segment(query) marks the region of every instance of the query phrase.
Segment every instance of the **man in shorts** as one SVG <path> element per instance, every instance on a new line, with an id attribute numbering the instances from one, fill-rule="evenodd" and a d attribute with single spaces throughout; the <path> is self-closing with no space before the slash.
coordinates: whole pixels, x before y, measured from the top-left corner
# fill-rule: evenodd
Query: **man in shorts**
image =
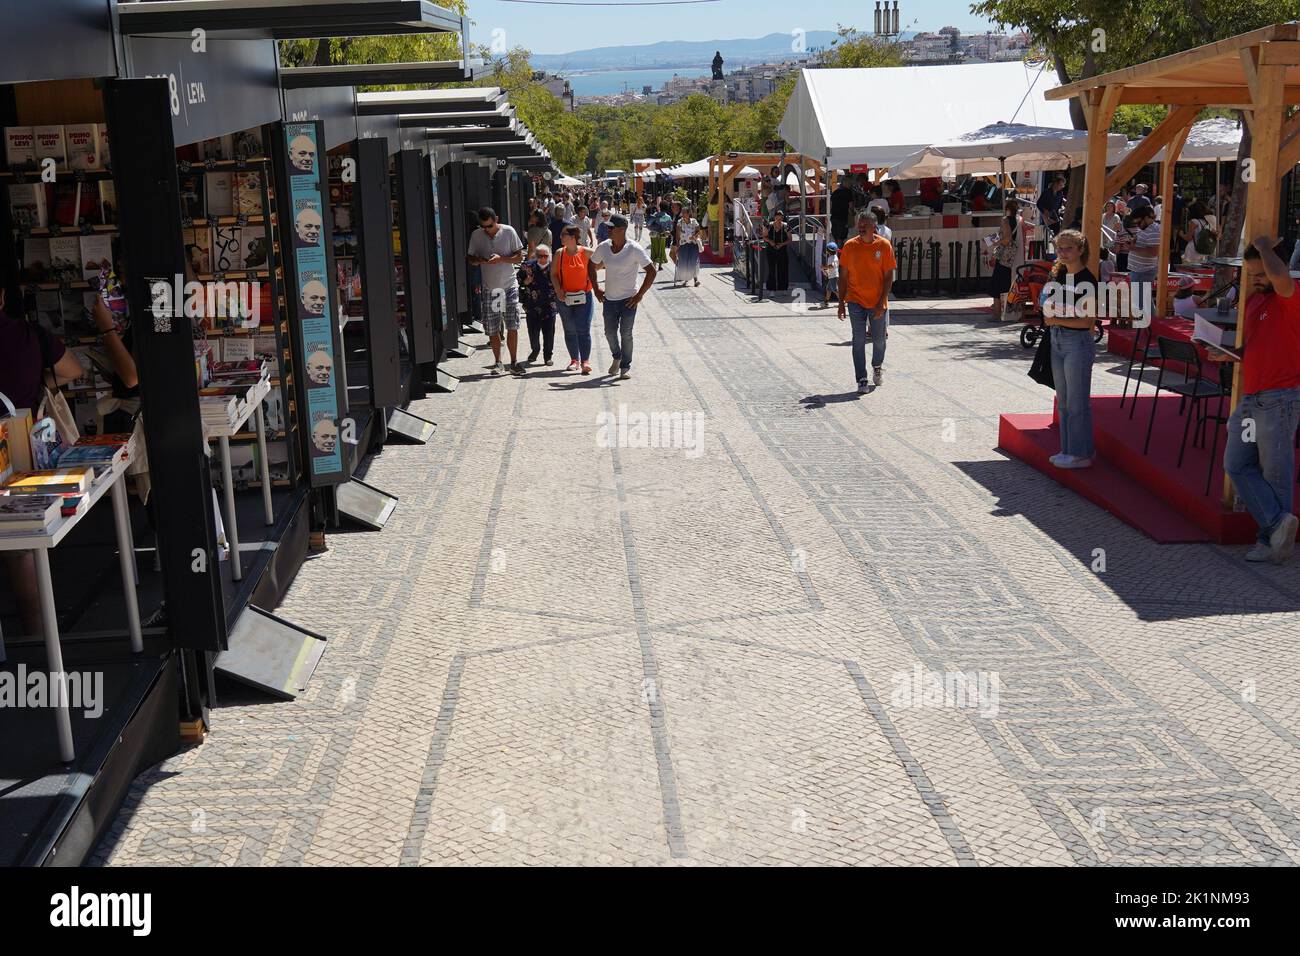
<path id="1" fill-rule="evenodd" d="M 525 375 L 525 367 L 517 361 L 518 332 L 520 321 L 519 293 L 516 268 L 523 259 L 524 246 L 513 227 L 500 223 L 494 208 L 484 207 L 478 211 L 479 226 L 470 237 L 468 248 L 468 260 L 471 265 L 480 267 L 485 332 L 489 337 L 494 360 L 490 370 L 492 375 L 499 376 L 506 370 L 501 363 L 501 333 L 504 326 L 510 359 L 509 372 L 519 376 Z"/>

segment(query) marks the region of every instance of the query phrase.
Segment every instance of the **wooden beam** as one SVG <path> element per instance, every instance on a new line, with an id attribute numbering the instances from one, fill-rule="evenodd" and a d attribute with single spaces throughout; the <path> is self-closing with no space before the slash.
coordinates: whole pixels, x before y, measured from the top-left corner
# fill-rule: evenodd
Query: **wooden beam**
<path id="1" fill-rule="evenodd" d="M 1045 91 L 1043 96 L 1049 100 L 1060 100 L 1079 95 L 1088 91 L 1114 85 L 1131 85 L 1136 81 L 1151 83 L 1154 79 L 1236 54 L 1242 49 L 1274 41 L 1294 41 L 1300 38 L 1300 27 L 1295 23 L 1278 23 L 1239 35 L 1112 72 L 1062 85 Z"/>
<path id="2" fill-rule="evenodd" d="M 1115 194 L 1127 181 L 1152 159 L 1159 150 L 1170 142 L 1177 132 L 1188 127 L 1194 120 L 1199 110 L 1196 106 L 1179 105 L 1173 108 L 1162 122 L 1145 138 L 1106 176 L 1102 202 L 1108 197 Z M 1102 157 L 1102 166 L 1106 165 L 1104 151 Z"/>
<path id="3" fill-rule="evenodd" d="M 1260 65 L 1268 65 L 1295 66 L 1300 65 L 1300 42 L 1275 41 L 1260 44 Z"/>
<path id="4" fill-rule="evenodd" d="M 1085 267 L 1097 272 L 1101 235 L 1101 219 L 1105 198 L 1107 150 L 1109 130 L 1123 87 L 1114 86 L 1088 93 L 1083 104 L 1088 128 L 1087 152 L 1083 202 L 1083 231 L 1089 250 Z"/>
<path id="5" fill-rule="evenodd" d="M 1161 171 L 1162 222 L 1161 239 L 1155 281 L 1155 319 L 1164 317 L 1168 307 L 1168 284 L 1167 279 L 1171 254 L 1172 231 L 1178 227 L 1173 214 L 1173 202 L 1174 168 L 1191 129 L 1191 121 L 1184 128 L 1176 132 L 1167 147 Z"/>
<path id="6" fill-rule="evenodd" d="M 1245 242 L 1249 243 L 1259 235 L 1277 236 L 1280 192 L 1278 168 L 1285 108 L 1281 101 L 1281 92 L 1287 66 L 1261 64 L 1259 55 L 1249 57 L 1252 71 L 1252 100 L 1256 104 L 1253 119 L 1251 153 L 1255 161 L 1255 177 L 1248 187 L 1243 231 Z M 1236 344 L 1239 351 L 1244 345 L 1247 303 L 1251 293 L 1249 283 L 1241 282 L 1239 286 Z M 1230 410 L 1236 410 L 1242 395 L 1242 376 L 1240 363 L 1234 363 Z M 1223 497 L 1224 507 L 1232 507 L 1235 495 L 1230 478 L 1225 475 Z"/>

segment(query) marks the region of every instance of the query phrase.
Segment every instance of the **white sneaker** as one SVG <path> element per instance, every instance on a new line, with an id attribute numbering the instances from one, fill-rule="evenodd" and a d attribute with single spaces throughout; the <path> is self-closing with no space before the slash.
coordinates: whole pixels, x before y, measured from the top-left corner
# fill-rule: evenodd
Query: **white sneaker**
<path id="1" fill-rule="evenodd" d="M 1049 462 L 1055 466 L 1060 467 L 1063 461 L 1068 461 L 1072 456 L 1062 453 L 1058 453 L 1049 457 Z"/>
<path id="2" fill-rule="evenodd" d="M 619 372 L 620 364 L 621 359 L 614 359 L 608 370 L 608 374 L 612 376 Z"/>
<path id="3" fill-rule="evenodd" d="M 1249 562 L 1266 562 L 1272 560 L 1273 550 L 1270 544 L 1266 542 L 1258 542 L 1246 553 L 1245 560 Z"/>
<path id="4" fill-rule="evenodd" d="M 1269 543 L 1272 552 L 1271 559 L 1275 564 L 1279 564 L 1290 558 L 1294 552 L 1297 530 L 1300 526 L 1300 521 L 1295 514 L 1288 514 L 1280 521 L 1278 526 L 1270 536 Z"/>
<path id="5" fill-rule="evenodd" d="M 1055 462 L 1056 467 L 1066 469 L 1082 469 L 1092 467 L 1093 461 L 1092 457 L 1071 456 L 1063 456 L 1063 460 Z"/>
<path id="6" fill-rule="evenodd" d="M 498 376 L 502 375 L 505 369 L 503 363 L 499 361 L 490 366 L 490 374 L 494 376 Z"/>
<path id="7" fill-rule="evenodd" d="M 631 379 L 630 370 L 624 370 L 620 373 L 619 378 L 621 380 L 626 380 Z"/>

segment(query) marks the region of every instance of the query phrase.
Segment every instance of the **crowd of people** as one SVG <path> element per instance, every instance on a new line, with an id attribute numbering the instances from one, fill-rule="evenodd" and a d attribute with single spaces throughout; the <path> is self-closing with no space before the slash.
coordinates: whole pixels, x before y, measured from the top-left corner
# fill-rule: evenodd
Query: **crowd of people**
<path id="1" fill-rule="evenodd" d="M 595 302 L 601 302 L 605 334 L 613 360 L 607 374 L 625 380 L 631 377 L 636 308 L 652 286 L 656 275 L 673 262 L 673 286 L 700 285 L 699 269 L 704 230 L 689 201 L 671 196 L 648 200 L 642 193 L 616 186 L 578 190 L 549 190 L 529 200 L 528 219 L 523 239 L 488 206 L 478 211 L 479 228 L 471 235 L 468 251 L 469 265 L 478 268 L 481 309 L 494 360 L 489 373 L 522 375 L 540 359 L 548 367 L 554 362 L 555 323 L 558 316 L 569 361 L 565 371 L 591 375 L 591 326 Z M 528 334 L 530 352 L 521 361 L 517 336 L 522 315 Z M 502 345 L 509 354 L 509 364 L 502 361 Z M 649 250 L 641 241 L 648 236 Z"/>

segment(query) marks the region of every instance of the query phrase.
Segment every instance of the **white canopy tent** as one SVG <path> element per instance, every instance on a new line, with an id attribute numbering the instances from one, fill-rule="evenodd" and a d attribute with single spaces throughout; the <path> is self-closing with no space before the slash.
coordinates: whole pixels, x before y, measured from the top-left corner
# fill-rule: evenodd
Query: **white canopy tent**
<path id="1" fill-rule="evenodd" d="M 1195 122 L 1179 155 L 1179 162 L 1231 162 L 1237 159 L 1243 130 L 1236 120 L 1223 117 L 1217 117 Z M 1163 162 L 1166 150 L 1162 148 L 1153 158 L 1152 162 Z"/>
<path id="2" fill-rule="evenodd" d="M 656 172 L 666 174 L 674 179 L 681 178 L 707 178 L 709 174 L 710 156 L 693 162 L 662 168 Z M 745 178 L 756 178 L 761 175 L 759 171 L 747 165 L 737 176 Z"/>
<path id="3" fill-rule="evenodd" d="M 1017 62 L 855 69 L 802 69 L 778 130 L 792 150 L 820 158 L 828 168 L 843 169 L 856 165 L 878 168 L 891 166 L 932 144 L 949 142 L 977 125 L 1016 121 L 1065 129 L 1071 125 L 1068 101 L 1045 101 L 1043 92 L 1059 84 L 1047 66 Z"/>
<path id="4" fill-rule="evenodd" d="M 1088 131 L 998 122 L 927 147 L 889 168 L 888 177 L 910 179 L 967 174 L 985 174 L 997 171 L 1037 171 L 1058 169 L 1086 160 Z M 1127 140 L 1122 134 L 1108 134 L 1108 164 L 1113 165 L 1126 152 Z"/>
<path id="5" fill-rule="evenodd" d="M 555 180 L 555 183 L 562 186 L 573 187 L 586 185 L 583 180 L 571 176 L 562 176 Z"/>

